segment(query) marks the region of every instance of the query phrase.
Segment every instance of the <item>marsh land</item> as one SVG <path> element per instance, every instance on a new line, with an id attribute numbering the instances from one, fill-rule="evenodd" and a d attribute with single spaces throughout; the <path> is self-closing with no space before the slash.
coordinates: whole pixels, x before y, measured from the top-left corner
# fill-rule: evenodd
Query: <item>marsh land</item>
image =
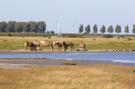
<path id="1" fill-rule="evenodd" d="M 0 89 L 134 89 L 135 87 L 135 64 L 114 63 L 106 61 L 79 61 L 67 60 L 63 59 L 63 60 L 58 59 L 55 60 L 47 59 L 0 59 Z M 17 53 L 24 52 L 22 53 L 32 52 L 30 51 L 26 51 L 24 46 L 24 42 L 27 41 L 33 41 L 46 40 L 55 41 L 59 40 L 61 41 L 63 40 L 70 41 L 74 42 L 75 46 L 76 50 L 79 46 L 80 41 L 84 41 L 88 43 L 88 51 L 131 51 L 135 50 L 135 38 L 133 37 L 128 37 L 119 39 L 113 38 L 88 37 L 84 38 L 75 38 L 63 37 L 65 38 L 57 37 L 15 37 L 1 36 L 0 39 L 0 53 Z M 51 48 L 46 48 L 43 52 L 53 52 L 49 49 Z M 54 50 L 54 52 L 58 52 L 57 46 Z M 35 63 L 39 63 L 41 65 L 33 64 Z"/>

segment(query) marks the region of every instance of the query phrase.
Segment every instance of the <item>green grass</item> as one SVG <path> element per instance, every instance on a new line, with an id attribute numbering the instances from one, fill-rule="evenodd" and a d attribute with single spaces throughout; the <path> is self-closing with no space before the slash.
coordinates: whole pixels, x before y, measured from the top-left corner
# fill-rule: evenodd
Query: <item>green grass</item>
<path id="1" fill-rule="evenodd" d="M 60 41 L 64 40 L 71 41 L 75 44 L 75 48 L 76 50 L 79 46 L 79 44 L 81 40 L 88 43 L 88 47 L 86 47 L 90 50 L 119 50 L 128 49 L 135 50 L 135 39 L 133 36 L 131 40 L 127 40 L 130 38 L 117 39 L 113 38 L 95 38 L 95 40 L 92 39 L 94 38 L 67 38 L 51 37 L 52 38 L 44 37 L 8 37 L 4 36 L 3 38 L 1 35 L 0 40 L 0 50 L 16 50 L 25 49 L 24 44 L 25 41 L 38 41 L 43 40 L 56 41 Z M 56 48 L 55 46 L 55 50 L 58 50 L 57 46 Z M 48 50 L 52 48 L 46 48 Z"/>

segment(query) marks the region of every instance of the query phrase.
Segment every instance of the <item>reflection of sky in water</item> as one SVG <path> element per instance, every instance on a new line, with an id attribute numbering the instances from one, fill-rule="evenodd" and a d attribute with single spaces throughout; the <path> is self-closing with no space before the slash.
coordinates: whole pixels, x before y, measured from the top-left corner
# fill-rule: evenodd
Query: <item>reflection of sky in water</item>
<path id="1" fill-rule="evenodd" d="M 133 52 L 98 52 L 96 53 L 26 53 L 20 54 L 22 53 L 10 54 L 0 54 L 0 58 L 44 58 L 59 59 L 65 59 L 72 60 L 70 59 L 77 60 L 109 60 L 115 62 L 128 62 L 135 63 L 135 53 Z"/>

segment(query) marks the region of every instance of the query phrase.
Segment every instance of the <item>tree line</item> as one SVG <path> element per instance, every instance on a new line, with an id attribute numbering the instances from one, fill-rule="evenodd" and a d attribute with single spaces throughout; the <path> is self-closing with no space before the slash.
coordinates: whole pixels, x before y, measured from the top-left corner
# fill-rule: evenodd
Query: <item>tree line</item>
<path id="1" fill-rule="evenodd" d="M 100 29 L 97 28 L 99 27 L 95 24 L 93 27 L 93 29 L 91 29 L 90 25 L 85 26 L 85 27 L 82 25 L 80 25 L 79 29 L 79 33 L 89 34 L 93 32 L 95 34 L 97 34 L 98 31 L 100 31 L 102 34 L 107 32 L 111 34 L 111 33 L 115 32 L 119 34 L 120 33 L 122 32 L 121 26 L 120 25 L 116 25 L 115 29 L 111 24 L 107 29 L 104 24 Z M 129 25 L 125 26 L 124 32 L 128 34 L 129 32 L 129 26 L 127 26 Z M 133 25 L 132 33 L 135 33 L 135 25 Z"/>
<path id="2" fill-rule="evenodd" d="M 37 22 L 36 21 L 24 22 L 9 21 L 8 22 L 2 21 L 4 22 L 0 22 L 0 32 L 6 32 L 4 33 L 9 32 L 19 32 L 17 33 L 26 32 L 40 33 L 44 33 L 46 30 L 46 25 L 45 21 L 41 21 Z"/>

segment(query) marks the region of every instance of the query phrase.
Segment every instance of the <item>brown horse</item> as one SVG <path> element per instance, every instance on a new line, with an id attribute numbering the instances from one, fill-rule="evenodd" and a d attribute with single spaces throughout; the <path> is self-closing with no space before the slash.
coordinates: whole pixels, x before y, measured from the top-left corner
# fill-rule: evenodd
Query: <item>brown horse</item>
<path id="1" fill-rule="evenodd" d="M 47 47 L 51 47 L 53 52 L 53 42 L 46 40 L 42 40 L 40 41 L 39 42 L 40 49 L 43 48 L 43 50 Z"/>
<path id="2" fill-rule="evenodd" d="M 80 43 L 79 48 L 86 49 L 87 47 L 87 42 L 80 41 L 82 42 Z"/>
<path id="3" fill-rule="evenodd" d="M 76 50 L 79 51 L 87 51 L 88 50 L 87 47 L 87 42 L 85 42 L 81 41 L 78 49 Z"/>
<path id="4" fill-rule="evenodd" d="M 39 43 L 38 45 L 37 42 L 33 42 L 27 41 L 24 43 L 24 45 L 26 48 L 27 51 L 29 47 L 31 51 L 37 51 L 37 47 L 39 47 Z"/>
<path id="5" fill-rule="evenodd" d="M 60 52 L 61 50 L 61 49 L 63 46 L 61 42 L 60 41 L 56 41 L 54 42 L 53 43 L 53 48 L 57 46 L 59 49 Z"/>
<path id="6" fill-rule="evenodd" d="M 64 41 L 63 40 L 62 45 L 64 49 L 64 51 L 67 51 L 67 48 L 70 47 L 71 48 L 71 52 L 74 48 L 74 44 L 70 41 Z"/>
<path id="7" fill-rule="evenodd" d="M 74 45 L 72 42 L 68 41 L 61 41 L 63 42 L 59 41 L 55 41 L 57 42 L 53 42 L 53 47 L 57 46 L 59 48 L 59 52 L 63 46 L 65 52 L 66 50 L 67 52 L 68 47 L 70 47 L 72 52 L 72 49 L 73 51 Z"/>

